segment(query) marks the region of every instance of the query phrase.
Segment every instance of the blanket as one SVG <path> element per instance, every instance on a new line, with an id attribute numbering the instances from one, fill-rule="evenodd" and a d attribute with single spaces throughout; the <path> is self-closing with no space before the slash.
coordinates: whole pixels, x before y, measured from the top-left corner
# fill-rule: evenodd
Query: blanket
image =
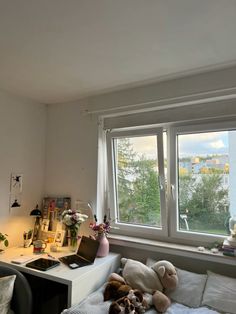
<path id="1" fill-rule="evenodd" d="M 103 302 L 103 294 L 105 285 L 98 290 L 90 295 L 80 303 L 75 305 L 68 309 L 66 309 L 61 313 L 66 314 L 90 314 L 94 313 L 99 314 L 108 314 L 109 309 L 111 301 Z M 165 314 L 219 314 L 219 313 L 206 307 L 190 308 L 181 304 L 176 303 L 172 303 L 168 309 Z M 150 308 L 149 310 L 144 313 L 151 314 L 155 314 L 157 313 L 154 308 Z"/>

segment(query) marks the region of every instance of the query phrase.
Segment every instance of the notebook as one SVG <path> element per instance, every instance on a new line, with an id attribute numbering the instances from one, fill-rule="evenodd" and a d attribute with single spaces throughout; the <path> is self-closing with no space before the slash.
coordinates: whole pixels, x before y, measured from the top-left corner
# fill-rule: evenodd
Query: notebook
<path id="1" fill-rule="evenodd" d="M 39 270 L 45 271 L 60 265 L 60 262 L 58 261 L 44 258 L 40 258 L 35 260 L 31 262 L 30 262 L 25 265 L 26 267 L 33 268 Z"/>
<path id="2" fill-rule="evenodd" d="M 94 261 L 96 257 L 99 245 L 98 241 L 85 236 L 82 236 L 80 244 L 77 253 L 75 254 L 61 257 L 59 260 L 68 266 L 72 269 L 89 265 L 94 263 Z"/>

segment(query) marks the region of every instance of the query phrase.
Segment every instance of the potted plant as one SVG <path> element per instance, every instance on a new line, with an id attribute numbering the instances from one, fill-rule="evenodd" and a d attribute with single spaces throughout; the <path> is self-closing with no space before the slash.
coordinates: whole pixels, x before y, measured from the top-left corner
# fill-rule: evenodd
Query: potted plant
<path id="1" fill-rule="evenodd" d="M 4 234 L 0 232 L 0 246 L 1 248 L 2 244 L 6 247 L 8 247 L 9 243 L 7 237 L 9 235 L 5 234 Z M 1 249 L 0 247 L 0 252 L 4 250 L 5 249 Z"/>

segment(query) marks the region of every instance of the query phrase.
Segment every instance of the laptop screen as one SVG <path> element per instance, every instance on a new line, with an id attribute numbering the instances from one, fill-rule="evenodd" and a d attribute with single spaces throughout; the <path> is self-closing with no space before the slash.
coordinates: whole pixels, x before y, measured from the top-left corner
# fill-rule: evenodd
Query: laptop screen
<path id="1" fill-rule="evenodd" d="M 98 251 L 99 243 L 97 240 L 94 240 L 88 237 L 82 236 L 80 244 L 78 249 L 77 254 L 78 255 L 93 263 L 96 257 L 97 251 Z"/>

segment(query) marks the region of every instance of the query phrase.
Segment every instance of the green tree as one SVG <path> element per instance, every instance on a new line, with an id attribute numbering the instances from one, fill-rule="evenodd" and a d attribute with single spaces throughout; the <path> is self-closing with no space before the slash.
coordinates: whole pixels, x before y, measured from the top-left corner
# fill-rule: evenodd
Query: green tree
<path id="1" fill-rule="evenodd" d="M 180 189 L 181 193 L 179 198 L 180 214 L 185 212 L 188 218 L 188 222 L 191 230 L 203 230 L 209 232 L 216 229 L 220 232 L 225 231 L 226 233 L 225 225 L 225 221 L 228 216 L 229 212 L 229 207 L 228 190 L 223 187 L 222 182 L 222 176 L 219 174 L 202 174 L 196 179 L 190 177 L 186 178 L 181 177 L 179 181 L 180 183 Z"/>
<path id="2" fill-rule="evenodd" d="M 119 209 L 119 217 L 120 221 L 127 222 L 130 220 L 130 211 L 132 211 L 133 205 L 133 197 L 132 178 L 134 175 L 133 162 L 135 158 L 135 154 L 132 146 L 128 138 L 116 139 L 117 143 L 117 183 L 118 185 L 117 190 L 117 194 Z"/>
<path id="3" fill-rule="evenodd" d="M 136 162 L 136 179 L 134 183 L 134 196 L 136 207 L 136 216 L 140 222 L 144 224 L 155 225 L 160 225 L 160 191 L 158 181 L 158 175 L 156 169 L 157 165 L 155 160 L 146 160 L 143 155 L 140 160 Z"/>
<path id="4" fill-rule="evenodd" d="M 158 175 L 156 171 L 156 161 L 148 159 L 143 156 L 138 156 L 138 154 L 134 152 L 132 145 L 127 137 L 117 140 L 117 156 L 118 158 L 117 163 L 118 195 L 119 207 L 119 217 L 120 221 L 141 224 L 145 224 L 160 225 L 160 194 L 158 182 Z"/>

